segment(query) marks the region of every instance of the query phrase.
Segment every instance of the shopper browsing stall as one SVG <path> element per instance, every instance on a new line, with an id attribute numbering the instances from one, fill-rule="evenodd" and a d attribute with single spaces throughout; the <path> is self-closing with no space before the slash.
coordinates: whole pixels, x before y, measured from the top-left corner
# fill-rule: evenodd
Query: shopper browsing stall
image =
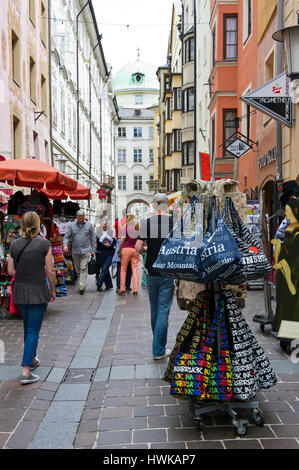
<path id="1" fill-rule="evenodd" d="M 40 329 L 41 329 L 44 314 L 46 310 L 47 303 L 55 301 L 56 297 L 55 288 L 56 277 L 52 259 L 52 252 L 50 243 L 39 236 L 40 228 L 40 220 L 38 215 L 34 212 L 28 212 L 22 217 L 21 228 L 22 226 L 23 237 L 14 241 L 11 247 L 10 254 L 8 261 L 8 271 L 11 276 L 14 276 L 13 291 L 13 299 L 15 304 L 17 304 L 22 316 L 24 324 L 24 351 L 22 365 L 23 369 L 19 381 L 23 385 L 39 381 L 39 376 L 32 373 L 39 365 L 39 361 L 36 355 Z M 50 286 L 50 292 L 46 280 L 46 274 L 48 278 Z"/>

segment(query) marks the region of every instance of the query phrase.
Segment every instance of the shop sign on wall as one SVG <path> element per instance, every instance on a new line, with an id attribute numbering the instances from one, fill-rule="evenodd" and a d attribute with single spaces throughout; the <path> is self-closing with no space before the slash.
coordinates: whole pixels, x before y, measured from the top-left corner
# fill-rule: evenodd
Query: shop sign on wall
<path id="1" fill-rule="evenodd" d="M 261 156 L 258 160 L 258 166 L 260 169 L 266 166 L 275 161 L 277 156 L 276 153 L 276 147 L 272 149 L 268 152 L 268 153 Z"/>
<path id="2" fill-rule="evenodd" d="M 293 106 L 291 92 L 291 82 L 286 72 L 284 72 L 273 78 L 247 94 L 241 97 L 242 101 L 259 110 L 285 125 L 289 127 L 293 127 Z"/>

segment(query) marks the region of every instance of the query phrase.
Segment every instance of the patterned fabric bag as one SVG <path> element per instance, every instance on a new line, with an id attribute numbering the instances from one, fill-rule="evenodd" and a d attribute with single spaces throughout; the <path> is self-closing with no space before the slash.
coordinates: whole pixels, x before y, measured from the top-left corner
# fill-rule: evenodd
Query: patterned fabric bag
<path id="1" fill-rule="evenodd" d="M 201 340 L 202 329 L 201 324 L 198 320 L 201 318 L 204 309 L 209 308 L 210 298 L 209 292 L 205 291 L 198 294 L 194 300 L 192 308 L 185 320 L 180 330 L 177 335 L 175 345 L 169 358 L 168 365 L 165 371 L 164 375 L 163 380 L 171 384 L 173 379 L 173 371 L 176 353 L 183 343 L 188 334 L 190 342 L 188 350 L 190 354 L 198 352 L 198 346 Z M 189 335 L 191 329 L 193 331 L 191 335 Z M 207 318 L 207 323 L 209 320 Z"/>
<path id="2" fill-rule="evenodd" d="M 233 347 L 232 359 L 233 371 L 233 397 L 241 401 L 248 401 L 252 399 L 260 389 L 267 389 L 275 385 L 277 378 L 264 351 L 258 343 L 242 314 L 241 310 L 238 306 L 236 300 L 231 291 L 226 290 L 224 293 L 226 300 L 226 306 L 232 339 Z"/>
<path id="3" fill-rule="evenodd" d="M 200 259 L 199 270 L 201 270 L 200 280 L 205 283 L 216 282 L 223 282 L 232 277 L 238 272 L 241 262 L 241 255 L 233 235 L 220 216 L 217 206 L 215 196 L 210 199 L 210 209 L 208 217 L 208 227 L 200 249 Z M 212 216 L 213 212 L 213 205 L 216 209 L 215 224 L 215 229 L 213 230 Z"/>
<path id="4" fill-rule="evenodd" d="M 194 402 L 208 400 L 224 402 L 229 400 L 232 395 L 232 376 L 227 337 L 225 326 L 224 311 L 224 299 L 219 302 L 211 327 L 207 330 L 207 309 L 205 304 L 204 314 L 199 320 L 202 326 L 202 331 L 199 344 L 199 350 L 192 354 L 186 353 L 189 337 L 193 333 L 192 329 L 181 346 L 178 350 L 175 358 L 173 379 L 171 385 L 170 394 L 178 398 L 190 400 Z M 215 357 L 215 342 L 216 330 L 220 323 L 220 355 Z"/>
<path id="5" fill-rule="evenodd" d="M 200 214 L 199 201 L 198 197 L 194 196 L 189 203 L 189 208 L 184 214 L 181 220 L 177 222 L 168 236 L 163 242 L 157 259 L 153 265 L 153 267 L 160 275 L 195 282 L 199 279 L 200 269 L 198 265 L 200 262 L 199 252 L 203 236 L 203 228 Z M 195 214 L 196 220 L 195 230 L 191 230 L 191 224 L 188 224 L 188 217 L 192 215 Z"/>
<path id="6" fill-rule="evenodd" d="M 271 265 L 265 255 L 260 241 L 252 234 L 250 232 L 239 216 L 230 197 L 226 197 L 222 216 L 225 223 L 232 232 L 242 257 L 241 264 L 235 275 L 228 279 L 227 280 L 229 284 L 240 284 L 246 281 L 251 280 L 259 279 L 272 270 Z"/>

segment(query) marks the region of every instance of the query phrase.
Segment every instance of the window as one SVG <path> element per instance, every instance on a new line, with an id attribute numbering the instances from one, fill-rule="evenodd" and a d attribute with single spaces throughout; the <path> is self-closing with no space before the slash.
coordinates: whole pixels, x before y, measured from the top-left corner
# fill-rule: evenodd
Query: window
<path id="1" fill-rule="evenodd" d="M 153 127 L 149 127 L 149 138 L 152 139 L 154 138 L 154 128 Z"/>
<path id="2" fill-rule="evenodd" d="M 134 163 L 141 163 L 142 161 L 142 149 L 134 149 Z"/>
<path id="3" fill-rule="evenodd" d="M 30 56 L 30 99 L 36 103 L 36 65 L 34 60 Z"/>
<path id="4" fill-rule="evenodd" d="M 75 108 L 73 110 L 73 145 L 75 149 L 77 146 L 77 112 Z"/>
<path id="5" fill-rule="evenodd" d="M 183 144 L 183 166 L 195 164 L 194 163 L 194 142 L 187 142 Z"/>
<path id="6" fill-rule="evenodd" d="M 172 151 L 175 152 L 180 152 L 181 150 L 181 131 L 179 130 L 174 130 L 172 136 Z"/>
<path id="7" fill-rule="evenodd" d="M 151 148 L 149 150 L 149 162 L 152 163 L 154 162 L 154 150 L 155 149 Z"/>
<path id="8" fill-rule="evenodd" d="M 134 175 L 134 190 L 137 191 L 141 191 L 142 189 L 142 176 L 140 175 Z"/>
<path id="9" fill-rule="evenodd" d="M 126 182 L 126 176 L 124 175 L 119 175 L 118 178 L 118 190 L 125 190 L 127 189 Z"/>
<path id="10" fill-rule="evenodd" d="M 126 137 L 126 128 L 124 127 L 118 127 L 118 137 Z"/>
<path id="11" fill-rule="evenodd" d="M 63 90 L 61 92 L 61 130 L 64 135 L 65 133 L 66 116 L 65 111 L 65 94 Z M 84 143 L 84 140 L 83 141 Z"/>
<path id="12" fill-rule="evenodd" d="M 184 46 L 184 63 L 187 63 L 194 60 L 194 37 L 191 38 L 185 41 Z"/>
<path id="13" fill-rule="evenodd" d="M 171 156 L 171 141 L 172 135 L 170 134 L 166 134 L 165 137 L 165 155 L 167 156 Z"/>
<path id="14" fill-rule="evenodd" d="M 182 108 L 182 92 L 181 88 L 174 88 L 173 91 L 173 109 L 176 110 L 181 110 Z"/>
<path id="15" fill-rule="evenodd" d="M 274 49 L 268 57 L 265 63 L 265 81 L 267 81 L 273 78 L 274 76 Z"/>
<path id="16" fill-rule="evenodd" d="M 14 33 L 16 32 L 12 31 L 12 76 L 14 81 L 19 85 L 20 85 L 20 42 L 18 36 Z"/>
<path id="17" fill-rule="evenodd" d="M 216 59 L 216 28 L 214 28 L 212 32 L 212 63 L 214 66 Z"/>
<path id="18" fill-rule="evenodd" d="M 137 127 L 135 128 L 134 129 L 134 138 L 142 138 L 142 127 Z"/>
<path id="19" fill-rule="evenodd" d="M 243 43 L 245 43 L 251 34 L 252 30 L 252 0 L 243 0 Z"/>
<path id="20" fill-rule="evenodd" d="M 184 112 L 193 111 L 194 109 L 194 87 L 193 87 L 186 89 L 184 92 Z"/>
<path id="21" fill-rule="evenodd" d="M 35 25 L 36 18 L 35 9 L 35 0 L 29 0 L 29 17 L 33 24 Z"/>
<path id="22" fill-rule="evenodd" d="M 238 55 L 238 17 L 235 15 L 229 16 L 224 14 L 224 60 L 233 60 L 237 59 Z"/>
<path id="23" fill-rule="evenodd" d="M 118 163 L 126 163 L 126 149 L 118 149 Z"/>
<path id="24" fill-rule="evenodd" d="M 224 146 L 223 147 L 223 156 L 226 156 L 227 154 L 225 149 L 233 139 L 229 139 L 235 134 L 236 128 L 235 124 L 235 120 L 237 117 L 237 110 L 235 109 L 224 109 L 223 112 L 223 141 L 224 141 L 228 140 Z"/>
<path id="25" fill-rule="evenodd" d="M 56 127 L 57 125 L 58 112 L 57 105 L 57 86 L 56 81 L 55 83 L 53 79 L 53 87 L 52 98 L 53 116 L 53 123 Z M 75 139 L 75 133 L 73 136 L 73 139 Z"/>
<path id="26" fill-rule="evenodd" d="M 21 151 L 21 124 L 19 119 L 15 116 L 13 116 L 13 157 L 14 159 L 18 158 L 22 158 Z"/>
<path id="27" fill-rule="evenodd" d="M 135 95 L 135 105 L 142 105 L 143 103 L 143 96 L 141 95 Z"/>
<path id="28" fill-rule="evenodd" d="M 42 1 L 41 4 L 41 38 L 44 45 L 46 48 L 47 42 L 47 20 L 48 22 L 47 16 L 46 9 Z"/>
<path id="29" fill-rule="evenodd" d="M 39 138 L 37 133 L 33 131 L 34 150 L 34 154 L 35 158 L 40 159 L 39 141 Z"/>
<path id="30" fill-rule="evenodd" d="M 47 83 L 46 79 L 42 74 L 41 76 L 41 103 L 42 109 L 46 115 L 48 114 L 48 110 L 47 93 Z M 64 111 L 64 117 L 65 115 L 65 109 Z"/>

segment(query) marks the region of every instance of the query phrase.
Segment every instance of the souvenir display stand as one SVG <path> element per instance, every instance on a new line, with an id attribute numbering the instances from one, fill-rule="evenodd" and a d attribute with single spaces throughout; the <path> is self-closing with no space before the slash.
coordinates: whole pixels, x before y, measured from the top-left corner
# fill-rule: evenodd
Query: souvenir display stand
<path id="1" fill-rule="evenodd" d="M 196 296 L 188 309 L 189 313 L 177 336 L 175 346 L 170 356 L 168 365 L 163 379 L 170 384 L 170 394 L 176 398 L 186 400 L 194 405 L 194 420 L 197 427 L 202 430 L 204 424 L 203 415 L 221 411 L 232 417 L 232 424 L 237 435 L 242 437 L 247 433 L 248 416 L 241 416 L 242 412 L 249 410 L 254 424 L 261 427 L 264 423 L 264 418 L 258 401 L 253 400 L 259 390 L 269 388 L 275 384 L 277 379 L 263 350 L 258 344 L 241 312 L 241 307 L 238 303 L 239 293 L 243 291 L 246 280 L 257 279 L 270 270 L 271 266 L 263 252 L 261 243 L 253 237 L 241 219 L 227 194 L 214 194 L 214 187 L 220 188 L 221 182 L 217 181 L 214 186 L 213 179 L 211 184 L 203 184 L 209 190 L 201 192 L 200 200 L 203 204 L 203 213 L 202 226 L 206 224 L 203 241 L 193 254 L 189 246 L 199 246 L 195 241 L 199 226 L 196 221 L 193 237 L 182 236 L 178 241 L 174 235 L 175 228 L 163 243 L 154 267 L 162 274 L 179 279 L 179 283 L 197 285 Z M 182 200 L 188 197 L 191 207 L 197 190 L 193 188 L 193 194 L 183 193 Z M 182 246 L 189 247 L 180 261 L 179 255 L 183 253 Z M 234 194 L 234 201 L 238 199 L 240 195 Z M 224 209 L 221 217 L 219 207 Z"/>
<path id="2" fill-rule="evenodd" d="M 261 426 L 264 424 L 264 420 L 262 412 L 260 409 L 260 405 L 258 401 L 252 402 L 247 402 L 243 403 L 235 401 L 230 401 L 225 403 L 213 403 L 205 405 L 194 404 L 194 421 L 199 430 L 202 430 L 204 426 L 203 416 L 210 413 L 219 412 L 224 412 L 232 418 L 232 423 L 234 427 L 235 431 L 238 436 L 242 436 L 246 435 L 246 425 L 249 424 L 249 420 L 239 417 L 237 410 L 253 410 L 252 416 L 253 420 L 256 425 Z M 221 285 L 217 283 L 214 283 L 210 285 L 211 292 L 213 293 L 215 306 L 219 303 L 220 295 L 222 292 Z M 220 328 L 221 326 L 218 322 L 216 333 L 216 341 L 218 358 L 221 354 L 220 345 Z M 215 232 L 215 215 L 213 211 L 212 218 L 212 228 Z"/>

